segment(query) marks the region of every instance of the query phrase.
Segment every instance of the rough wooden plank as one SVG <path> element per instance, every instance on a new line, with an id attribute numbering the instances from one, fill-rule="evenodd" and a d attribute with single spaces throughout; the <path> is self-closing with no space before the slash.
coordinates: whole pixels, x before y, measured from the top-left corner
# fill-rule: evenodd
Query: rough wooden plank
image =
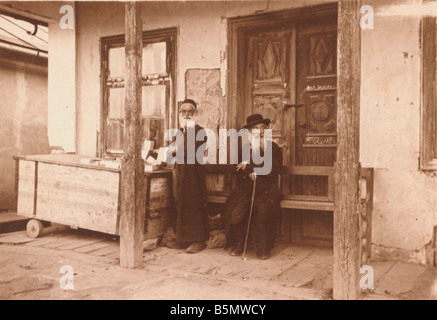
<path id="1" fill-rule="evenodd" d="M 90 253 L 90 252 L 105 248 L 111 245 L 107 242 L 98 242 L 93 244 L 92 244 L 74 249 L 75 252 L 84 253 Z"/>
<path id="2" fill-rule="evenodd" d="M 422 18 L 421 29 L 422 55 L 423 59 L 422 64 L 422 81 L 421 85 L 422 89 L 422 99 L 421 128 L 422 132 L 421 139 L 421 152 L 420 161 L 422 169 L 435 169 L 436 164 L 431 161 L 437 157 L 436 134 L 437 123 L 436 108 L 436 32 L 436 18 L 431 16 Z"/>
<path id="3" fill-rule="evenodd" d="M 35 239 L 29 238 L 26 233 L 27 232 L 21 231 L 17 231 L 19 232 L 13 232 L 1 235 L 0 238 L 0 244 L 19 244 L 31 242 L 37 240 Z"/>
<path id="4" fill-rule="evenodd" d="M 206 174 L 206 187 L 208 191 L 225 191 L 226 187 L 225 180 L 225 173 L 216 173 L 212 174 Z"/>
<path id="5" fill-rule="evenodd" d="M 144 169 L 144 163 L 141 157 L 142 137 L 143 129 L 141 125 L 142 113 L 142 89 L 141 85 L 142 69 L 142 31 L 141 4 L 136 2 L 126 2 L 125 7 L 125 42 L 126 64 L 125 89 L 125 106 L 124 155 L 121 168 L 121 182 L 120 193 L 121 197 L 120 228 L 120 266 L 127 268 L 137 268 L 142 266 L 143 260 L 143 241 L 145 210 L 146 204 L 143 175 Z"/>
<path id="6" fill-rule="evenodd" d="M 163 209 L 157 214 L 159 215 L 155 218 L 149 218 L 147 222 L 147 226 L 146 230 L 147 230 L 144 235 L 144 239 L 149 239 L 161 236 L 164 234 L 168 226 L 168 217 L 169 215 L 167 211 L 171 209 Z M 153 212 L 150 213 L 153 214 Z"/>
<path id="7" fill-rule="evenodd" d="M 313 253 L 313 249 L 306 247 L 293 246 L 278 244 L 274 248 L 270 259 L 269 260 L 270 263 L 264 264 L 260 264 L 253 269 L 247 270 L 245 276 L 252 278 L 266 279 L 274 281 L 280 280 L 281 283 L 287 286 L 292 286 L 293 283 L 290 283 L 284 276 L 296 266 L 307 258 Z"/>
<path id="8" fill-rule="evenodd" d="M 284 119 L 284 130 L 289 131 L 284 134 L 286 135 L 288 140 L 286 146 L 284 146 L 285 150 L 284 155 L 284 164 L 289 165 L 295 165 L 296 155 L 296 110 L 293 108 L 283 112 L 287 113 L 288 111 L 289 116 Z M 296 104 L 296 95 L 297 77 L 296 62 L 297 58 L 296 29 L 293 27 L 290 40 L 290 59 L 289 63 L 290 77 L 288 86 L 289 102 L 292 106 Z"/>
<path id="9" fill-rule="evenodd" d="M 361 168 L 361 177 L 366 179 L 366 197 L 364 207 L 365 213 L 364 211 L 366 226 L 366 230 L 363 230 L 365 237 L 365 244 L 363 248 L 365 251 L 361 254 L 364 255 L 365 253 L 366 260 L 370 260 L 372 251 L 372 223 L 373 203 L 374 181 L 374 168 Z M 365 261 L 362 261 L 363 264 Z"/>
<path id="10" fill-rule="evenodd" d="M 331 278 L 332 262 L 333 258 L 331 249 L 326 249 L 324 250 L 319 250 L 312 252 L 303 259 L 303 255 L 298 257 L 302 259 L 279 276 L 280 279 L 287 283 L 288 286 L 300 287 L 305 286 L 310 286 L 313 281 L 318 277 L 323 279 L 326 284 L 328 290 L 331 285 L 329 278 Z"/>
<path id="11" fill-rule="evenodd" d="M 77 167 L 53 164 L 39 163 L 38 168 L 38 185 L 37 208 L 36 218 L 57 223 L 112 234 L 116 234 L 116 229 L 118 202 L 119 173 L 115 172 L 95 170 Z"/>
<path id="12" fill-rule="evenodd" d="M 148 204 L 150 210 L 152 211 L 157 209 L 170 207 L 172 204 L 172 191 L 171 180 L 170 175 L 169 177 L 151 178 L 150 189 L 150 196 Z"/>
<path id="13" fill-rule="evenodd" d="M 303 201 L 311 203 L 312 202 L 325 202 L 323 203 L 331 202 L 327 196 L 322 196 L 302 195 L 290 195 L 288 196 L 283 198 L 283 200 L 289 200 L 294 201 L 292 200 L 300 201 L 304 202 Z"/>
<path id="14" fill-rule="evenodd" d="M 329 201 L 333 201 L 334 200 L 335 190 L 335 183 L 334 174 L 330 174 L 328 177 L 328 197 Z"/>
<path id="15" fill-rule="evenodd" d="M 120 252 L 116 252 L 109 254 L 104 257 L 106 258 L 117 260 L 120 260 Z"/>
<path id="16" fill-rule="evenodd" d="M 55 164 L 59 164 L 71 166 L 75 167 L 86 168 L 96 170 L 100 170 L 117 172 L 121 171 L 119 169 L 111 168 L 96 164 L 86 164 L 82 163 L 82 159 L 92 159 L 74 154 L 45 154 L 43 155 L 31 155 L 23 157 L 17 157 L 17 159 L 36 162 L 40 163 Z"/>
<path id="17" fill-rule="evenodd" d="M 75 242 L 77 238 L 75 235 L 67 235 L 60 240 L 43 245 L 44 246 L 42 247 L 55 249 L 66 245 L 68 244 L 71 244 Z"/>
<path id="18" fill-rule="evenodd" d="M 9 222 L 20 221 L 27 221 L 28 219 L 24 217 L 19 216 L 15 213 L 9 212 L 5 213 L 1 213 L 0 216 L 0 224 Z"/>
<path id="19" fill-rule="evenodd" d="M 282 200 L 280 204 L 282 209 L 295 209 L 308 210 L 329 211 L 333 211 L 334 209 L 334 204 L 331 202 L 323 202 L 311 201 L 313 202 L 306 201 L 286 200 Z"/>
<path id="20" fill-rule="evenodd" d="M 337 161 L 335 165 L 335 183 L 336 187 L 335 194 L 334 219 L 334 267 L 333 271 L 334 279 L 334 299 L 341 300 L 359 298 L 360 292 L 359 282 L 360 276 L 359 271 L 361 259 L 359 225 L 359 135 L 360 99 L 360 78 L 361 68 L 360 61 L 361 43 L 359 22 L 360 18 L 360 0 L 340 0 L 339 4 L 338 19 L 338 38 L 337 42 L 338 58 L 338 77 L 337 82 L 338 94 L 337 103 L 338 107 L 337 114 L 338 133 L 337 142 Z"/>
<path id="21" fill-rule="evenodd" d="M 18 198 L 19 180 L 19 174 L 20 160 L 14 157 L 15 164 L 15 168 L 14 193 L 15 198 L 14 201 L 14 207 L 11 209 L 13 210 L 16 212 L 17 212 L 18 206 Z"/>
<path id="22" fill-rule="evenodd" d="M 79 238 L 74 241 L 74 242 L 57 247 L 58 250 L 74 250 L 78 248 L 87 246 L 103 241 L 102 239 L 96 238 L 85 237 L 83 238 Z"/>
<path id="23" fill-rule="evenodd" d="M 112 254 L 116 254 L 119 255 L 120 249 L 119 245 L 110 243 L 108 246 L 94 251 L 90 252 L 91 255 L 100 256 L 107 256 Z"/>
<path id="24" fill-rule="evenodd" d="M 211 203 L 214 203 L 225 204 L 227 200 L 227 196 L 213 195 L 207 195 L 207 201 Z"/>
<path id="25" fill-rule="evenodd" d="M 32 242 L 27 244 L 28 246 L 37 247 L 41 247 L 50 243 L 56 243 L 62 239 L 62 236 L 48 236 L 43 238 L 33 239 L 36 240 Z"/>
<path id="26" fill-rule="evenodd" d="M 16 231 L 14 232 L 7 233 L 3 234 L 0 234 L 0 239 L 3 238 L 17 235 L 26 236 L 27 236 L 26 232 L 24 231 Z"/>
<path id="27" fill-rule="evenodd" d="M 328 176 L 334 174 L 334 168 L 329 166 L 283 166 L 283 172 L 292 175 L 299 175 L 318 176 Z"/>
<path id="28" fill-rule="evenodd" d="M 35 180 L 35 162 L 32 161 L 19 160 L 18 194 L 17 214 L 28 217 L 32 217 L 34 212 L 34 202 Z"/>

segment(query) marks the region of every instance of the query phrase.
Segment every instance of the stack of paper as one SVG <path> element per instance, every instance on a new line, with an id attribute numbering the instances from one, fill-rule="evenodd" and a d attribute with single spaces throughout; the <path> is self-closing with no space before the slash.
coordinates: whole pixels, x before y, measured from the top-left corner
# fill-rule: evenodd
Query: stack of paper
<path id="1" fill-rule="evenodd" d="M 156 159 L 151 156 L 147 157 L 147 158 L 145 161 L 145 171 L 153 171 L 158 170 L 165 161 L 166 157 L 167 148 L 160 148 L 158 152 L 158 155 Z"/>
<path id="2" fill-rule="evenodd" d="M 149 152 L 153 150 L 154 142 L 155 141 L 145 140 L 144 141 L 142 149 L 142 158 L 146 160 L 149 154 Z"/>

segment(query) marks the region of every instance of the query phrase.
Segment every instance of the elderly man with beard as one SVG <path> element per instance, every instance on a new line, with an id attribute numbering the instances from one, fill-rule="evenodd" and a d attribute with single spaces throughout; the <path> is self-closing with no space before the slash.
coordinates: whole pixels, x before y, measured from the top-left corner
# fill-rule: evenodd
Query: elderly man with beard
<path id="1" fill-rule="evenodd" d="M 167 244 L 169 248 L 180 249 L 185 248 L 187 253 L 197 253 L 205 249 L 209 234 L 209 224 L 207 206 L 205 173 L 203 163 L 199 163 L 196 156 L 198 148 L 206 142 L 206 138 L 202 141 L 196 141 L 196 136 L 203 128 L 195 123 L 195 117 L 197 113 L 197 105 L 195 101 L 191 99 L 185 99 L 180 107 L 179 114 L 179 121 L 181 126 L 179 134 L 183 134 L 183 139 L 177 147 L 182 149 L 183 153 L 183 161 L 178 157 L 173 167 L 173 193 L 176 209 L 176 218 L 174 222 L 176 236 L 176 240 Z M 195 146 L 191 150 L 190 145 Z"/>
<path id="2" fill-rule="evenodd" d="M 250 148 L 250 161 L 240 161 L 237 167 L 237 185 L 228 198 L 225 211 L 225 221 L 227 232 L 227 248 L 232 247 L 231 256 L 239 256 L 243 254 L 246 234 L 248 227 L 253 188 L 256 179 L 251 225 L 250 228 L 257 255 L 261 259 L 268 259 L 274 246 L 276 234 L 279 226 L 281 209 L 280 207 L 281 193 L 279 189 L 278 182 L 283 160 L 281 148 L 274 142 L 264 139 L 264 131 L 270 123 L 270 119 L 264 119 L 261 114 L 253 114 L 247 118 L 247 122 L 243 129 L 249 130 L 249 145 L 243 145 L 240 155 L 244 154 L 244 148 Z M 266 161 L 271 161 L 271 171 L 256 175 L 256 169 L 261 167 L 255 163 L 253 155 L 259 155 Z M 269 152 L 272 157 L 265 157 Z"/>

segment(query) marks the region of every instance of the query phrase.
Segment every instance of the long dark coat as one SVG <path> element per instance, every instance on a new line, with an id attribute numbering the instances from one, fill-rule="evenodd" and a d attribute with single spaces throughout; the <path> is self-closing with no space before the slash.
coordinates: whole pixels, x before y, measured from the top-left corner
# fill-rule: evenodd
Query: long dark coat
<path id="1" fill-rule="evenodd" d="M 257 175 L 253 210 L 252 217 L 252 227 L 255 220 L 259 225 L 254 227 L 252 233 L 255 239 L 259 239 L 267 236 L 266 243 L 261 244 L 272 249 L 274 243 L 275 235 L 280 222 L 280 207 L 281 193 L 279 189 L 278 182 L 283 160 L 281 149 L 276 143 L 272 142 L 272 169 L 269 175 Z M 251 204 L 253 188 L 253 183 L 249 176 L 253 171 L 255 165 L 248 164 L 246 169 L 237 171 L 237 183 L 236 187 L 231 193 L 227 200 L 224 218 L 227 237 L 227 248 L 235 244 L 230 231 L 230 226 L 242 223 L 247 223 Z M 250 163 L 253 163 L 252 154 Z"/>
<path id="2" fill-rule="evenodd" d="M 187 130 L 184 133 L 184 163 L 175 163 L 173 169 L 173 191 L 175 200 L 176 212 L 176 219 L 175 223 L 176 239 L 177 242 L 202 242 L 208 240 L 209 234 L 208 216 L 206 190 L 206 186 L 204 166 L 195 159 L 195 164 L 187 164 Z M 195 142 L 195 148 L 196 154 L 198 149 L 206 140 Z M 195 130 L 196 136 L 198 131 L 204 129 L 196 124 Z"/>

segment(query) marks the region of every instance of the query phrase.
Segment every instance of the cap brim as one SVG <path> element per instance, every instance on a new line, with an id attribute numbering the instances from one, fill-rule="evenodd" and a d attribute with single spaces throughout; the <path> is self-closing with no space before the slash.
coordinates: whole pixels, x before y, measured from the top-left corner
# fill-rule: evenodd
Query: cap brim
<path id="1" fill-rule="evenodd" d="M 252 123 L 246 124 L 246 125 L 241 128 L 243 129 L 248 129 L 260 123 L 264 123 L 265 125 L 269 125 L 271 123 L 270 119 L 266 118 L 268 119 L 264 119 L 261 121 L 257 121 Z"/>

